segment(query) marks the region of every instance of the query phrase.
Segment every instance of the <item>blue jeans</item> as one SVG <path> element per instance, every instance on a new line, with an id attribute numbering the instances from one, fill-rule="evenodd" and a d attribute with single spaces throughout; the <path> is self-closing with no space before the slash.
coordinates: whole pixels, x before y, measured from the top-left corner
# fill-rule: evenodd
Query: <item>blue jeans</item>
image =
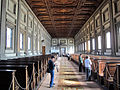
<path id="1" fill-rule="evenodd" d="M 86 76 L 86 80 L 91 80 L 91 69 L 86 67 L 85 68 Z"/>
<path id="2" fill-rule="evenodd" d="M 51 79 L 50 83 L 50 87 L 52 87 L 54 82 L 54 70 L 52 70 L 51 72 L 50 70 Z"/>

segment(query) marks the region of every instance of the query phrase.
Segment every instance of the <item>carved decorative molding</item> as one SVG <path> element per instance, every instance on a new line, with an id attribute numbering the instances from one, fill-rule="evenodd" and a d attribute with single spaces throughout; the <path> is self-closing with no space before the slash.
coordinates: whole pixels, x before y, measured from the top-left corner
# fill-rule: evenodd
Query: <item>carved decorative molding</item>
<path id="1" fill-rule="evenodd" d="M 85 23 L 88 19 L 101 3 L 103 0 L 72 0 L 26 0 L 36 15 L 47 30 L 51 35 L 53 38 L 58 37 L 58 38 L 63 37 L 74 37 Z M 57 28 L 60 27 L 62 28 Z"/>

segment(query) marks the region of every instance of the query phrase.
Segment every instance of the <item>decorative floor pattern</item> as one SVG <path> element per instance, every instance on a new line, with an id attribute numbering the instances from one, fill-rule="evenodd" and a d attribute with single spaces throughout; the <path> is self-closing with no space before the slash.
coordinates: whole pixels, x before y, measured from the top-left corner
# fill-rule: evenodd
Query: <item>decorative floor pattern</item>
<path id="1" fill-rule="evenodd" d="M 59 57 L 57 61 L 56 62 L 57 66 L 58 64 L 59 71 L 58 73 L 55 69 L 55 78 L 54 83 L 55 81 L 55 86 L 53 88 L 49 88 L 50 77 L 49 73 L 47 76 L 44 81 L 40 87 L 40 89 L 38 90 L 104 90 L 102 89 L 101 89 L 99 85 L 98 86 L 95 82 L 91 81 L 87 82 L 85 80 L 85 74 L 82 72 L 78 72 L 78 65 L 77 65 L 73 62 L 72 61 L 68 61 L 67 58 L 63 57 Z"/>

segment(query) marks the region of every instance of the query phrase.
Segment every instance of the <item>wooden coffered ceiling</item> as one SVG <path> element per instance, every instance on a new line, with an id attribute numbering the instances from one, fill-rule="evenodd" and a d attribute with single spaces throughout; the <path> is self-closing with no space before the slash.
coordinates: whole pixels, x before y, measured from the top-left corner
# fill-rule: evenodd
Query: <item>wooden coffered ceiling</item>
<path id="1" fill-rule="evenodd" d="M 40 21 L 43 25 L 53 38 L 58 38 L 63 37 L 67 38 L 68 37 L 74 37 L 76 34 L 85 23 L 92 14 L 101 3 L 104 0 L 26 0 L 29 5 Z"/>

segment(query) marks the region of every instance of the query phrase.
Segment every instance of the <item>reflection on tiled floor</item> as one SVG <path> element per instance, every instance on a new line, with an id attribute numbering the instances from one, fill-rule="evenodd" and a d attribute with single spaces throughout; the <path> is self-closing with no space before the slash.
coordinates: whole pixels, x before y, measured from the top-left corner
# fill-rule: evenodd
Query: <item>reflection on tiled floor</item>
<path id="1" fill-rule="evenodd" d="M 57 73 L 55 69 L 55 85 L 53 88 L 49 88 L 50 75 L 48 74 L 46 78 L 41 86 L 39 90 L 102 90 L 96 83 L 92 81 L 86 82 L 85 79 L 85 74 L 81 72 L 82 73 L 78 72 L 78 65 L 77 65 L 71 61 L 68 61 L 67 58 L 62 57 L 57 59 L 59 60 L 55 63 L 57 63 L 59 67 L 59 73 L 58 71 Z"/>
<path id="2" fill-rule="evenodd" d="M 62 89 L 65 90 L 63 89 L 68 90 L 80 90 L 81 89 L 82 90 L 83 89 L 81 81 L 80 83 L 75 72 L 75 70 L 76 72 L 75 67 L 72 66 L 71 62 L 68 61 L 67 58 L 63 58 L 65 59 L 61 59 L 60 64 L 59 78 L 58 89 Z"/>

